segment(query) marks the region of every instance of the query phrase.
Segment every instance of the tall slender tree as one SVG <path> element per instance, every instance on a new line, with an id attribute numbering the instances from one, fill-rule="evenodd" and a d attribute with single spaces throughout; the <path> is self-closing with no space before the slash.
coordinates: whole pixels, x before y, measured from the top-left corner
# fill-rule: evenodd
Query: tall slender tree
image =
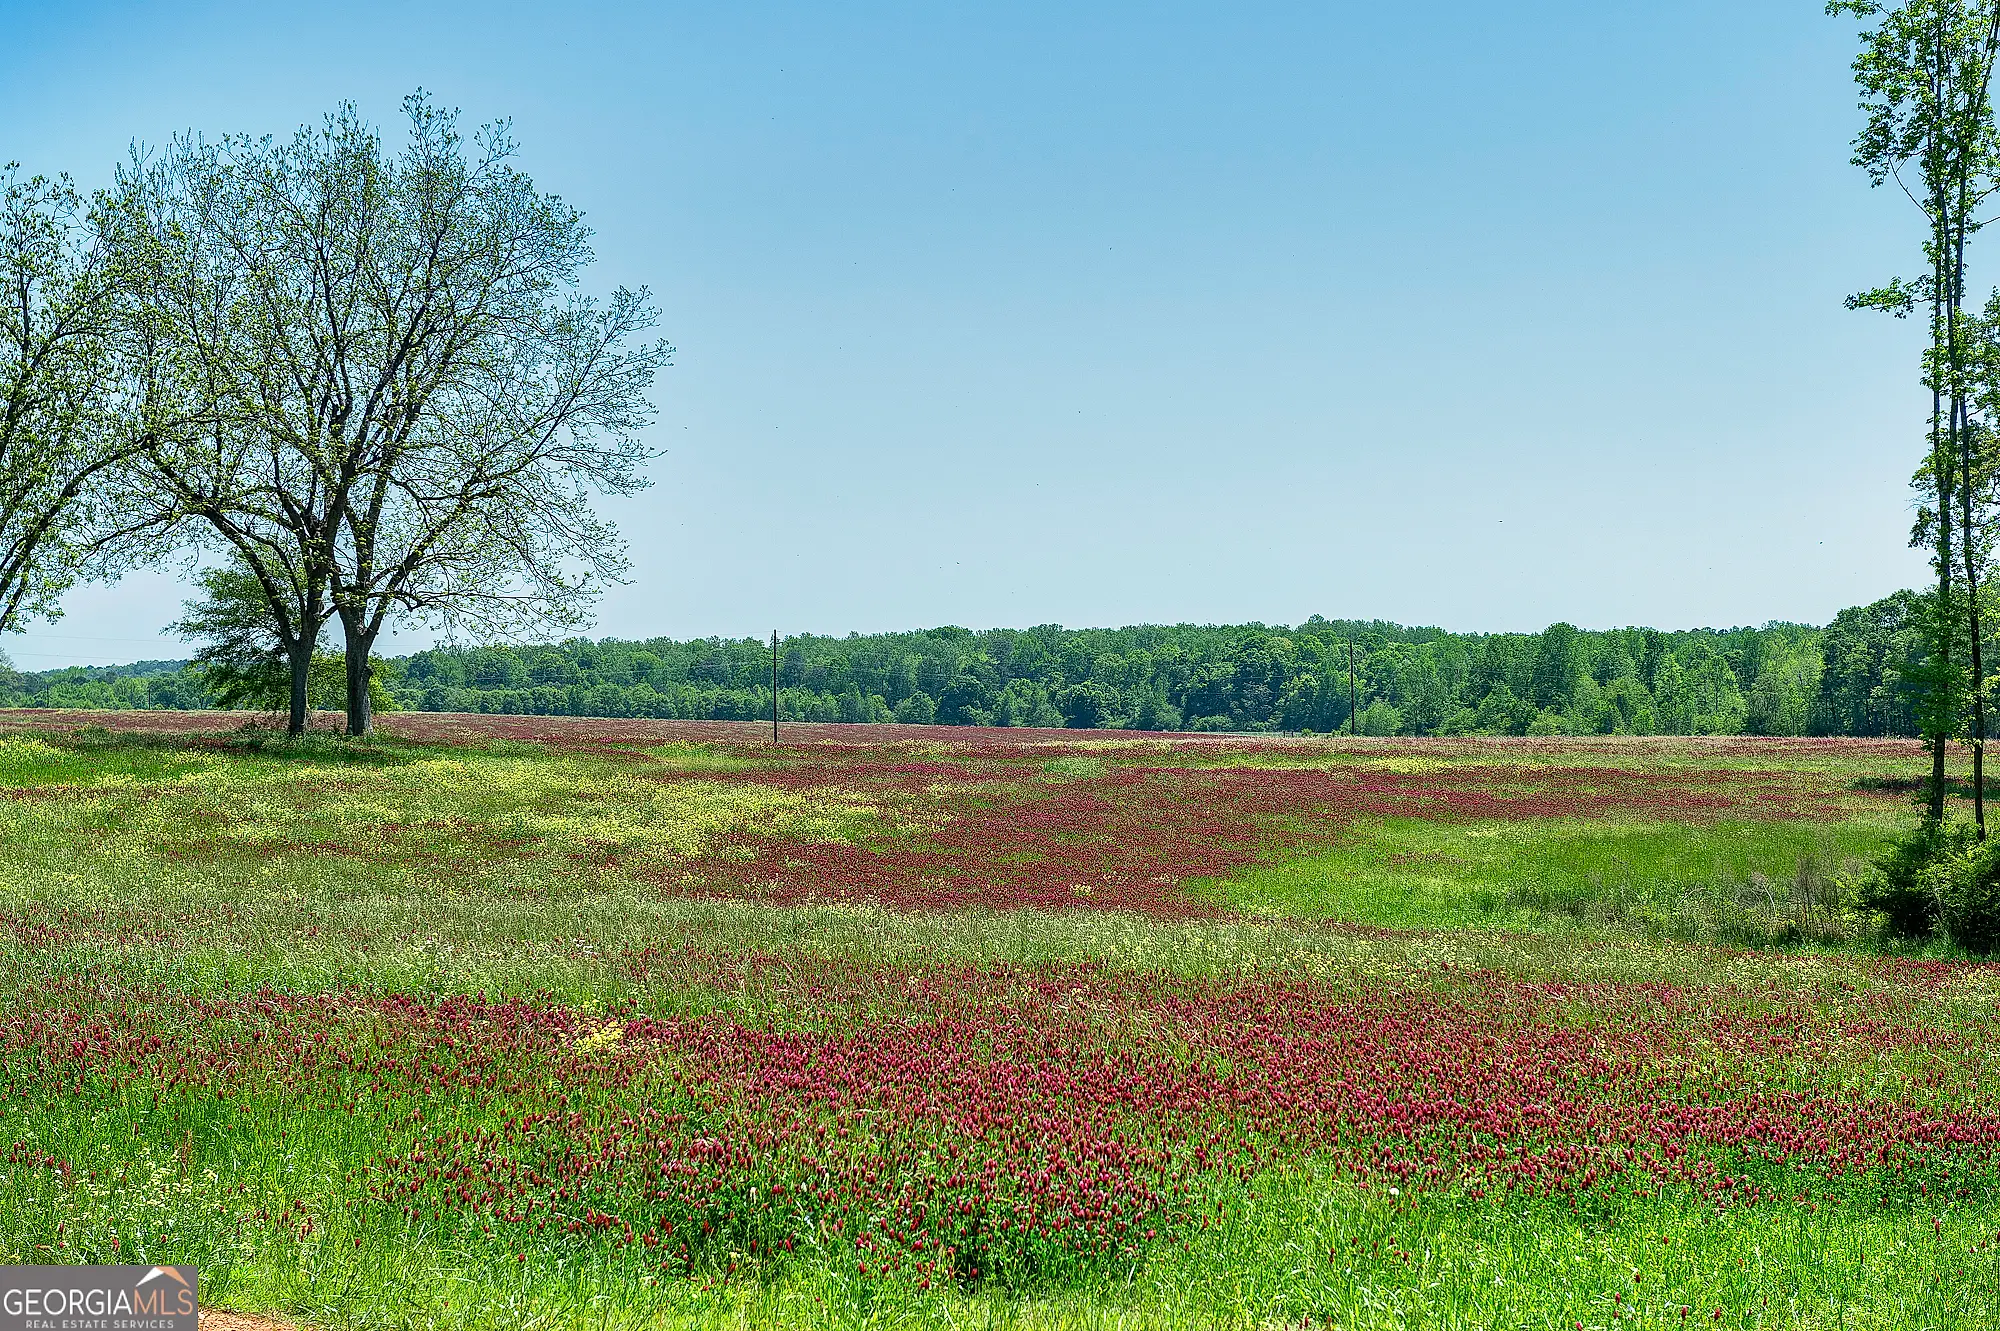
<path id="1" fill-rule="evenodd" d="M 2000 184 L 2000 140 L 1996 134 L 1991 92 L 1996 51 L 2000 51 L 2000 5 L 1989 3 L 1967 6 L 1954 22 L 1955 74 L 1950 88 L 1954 103 L 1949 126 L 1953 197 L 1949 280 L 1946 377 L 1949 383 L 1956 476 L 1958 543 L 1964 575 L 1969 660 L 1974 809 L 1978 837 L 1986 837 L 1983 761 L 1986 726 L 1986 684 L 1983 659 L 1982 584 L 1990 542 L 1986 536 L 1990 486 L 1980 444 L 1989 431 L 1972 414 L 1979 395 L 1976 367 L 1992 362 L 1979 351 L 1991 326 L 1966 310 L 1966 245 L 1982 224 L 1975 213 Z"/>
<path id="2" fill-rule="evenodd" d="M 1925 273 L 1849 298 L 1850 307 L 1882 309 L 1904 318 L 1920 307 L 1928 310 L 1929 335 L 1922 373 L 1932 399 L 1925 460 L 1915 479 L 1921 498 L 1912 543 L 1928 546 L 1937 581 L 1928 615 L 1930 648 L 1921 718 L 1933 753 L 1926 812 L 1934 822 L 1944 816 L 1947 745 L 1965 732 L 1965 704 L 1971 700 L 1977 819 L 1983 836 L 1983 699 L 1978 628 L 1980 515 L 1974 504 L 1973 344 L 1966 308 L 1966 248 L 1981 225 L 1975 212 L 1993 189 L 1995 147 L 1990 81 L 2000 37 L 2000 6 L 1993 0 L 1908 0 L 1895 7 L 1872 0 L 1833 0 L 1827 11 L 1878 22 L 1864 34 L 1854 70 L 1868 120 L 1855 141 L 1855 160 L 1878 186 L 1893 180 L 1925 217 Z M 1971 662 L 1959 661 L 1955 649 L 1967 622 Z"/>

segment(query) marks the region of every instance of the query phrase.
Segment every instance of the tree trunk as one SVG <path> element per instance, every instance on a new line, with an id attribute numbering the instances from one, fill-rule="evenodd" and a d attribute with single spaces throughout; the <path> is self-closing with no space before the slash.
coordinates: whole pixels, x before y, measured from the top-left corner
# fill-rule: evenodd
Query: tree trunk
<path id="1" fill-rule="evenodd" d="M 1971 500 L 1974 483 L 1973 441 L 1971 428 L 1962 401 L 1956 405 L 1959 462 L 1960 550 L 1963 559 L 1969 635 L 1972 721 L 1971 734 L 1975 826 L 1978 839 L 1985 839 L 1983 760 L 1983 745 L 1986 727 L 1983 688 L 1983 662 L 1978 545 L 1975 540 L 1975 516 Z"/>
<path id="2" fill-rule="evenodd" d="M 305 735 L 309 722 L 309 702 L 308 689 L 314 642 L 311 638 L 303 638 L 289 650 L 290 682 L 288 737 L 295 738 Z"/>
<path id="3" fill-rule="evenodd" d="M 1932 476 L 1936 486 L 1938 509 L 1933 559 L 1937 577 L 1936 606 L 1929 629 L 1930 649 L 1934 656 L 1930 687 L 1932 693 L 1949 688 L 1951 645 L 1954 628 L 1951 601 L 1952 550 L 1951 535 L 1953 525 L 1950 467 L 1939 465 L 1943 453 L 1941 409 L 1934 392 Z M 1932 768 L 1927 790 L 1927 816 L 1934 822 L 1944 818 L 1948 731 L 1941 719 L 1945 713 L 1938 697 L 1931 697 L 1925 726 L 1931 750 Z"/>
<path id="4" fill-rule="evenodd" d="M 1955 629 L 1952 604 L 1955 458 L 1952 451 L 1954 419 L 1946 420 L 1945 386 L 1938 378 L 1952 352 L 1949 321 L 1956 313 L 1947 293 L 1951 278 L 1952 235 L 1949 226 L 1949 185 L 1939 180 L 1932 189 L 1932 273 L 1930 333 L 1933 349 L 1929 374 L 1933 396 L 1929 465 L 1936 496 L 1933 562 L 1938 582 L 1936 612 L 1932 626 L 1934 662 L 1931 690 L 1951 692 L 1951 650 Z M 1931 697 L 1928 722 L 1932 767 L 1927 794 L 1927 815 L 1932 822 L 1942 822 L 1946 810 L 1946 751 L 1952 729 L 1950 698 Z"/>
<path id="5" fill-rule="evenodd" d="M 1955 224 L 1952 270 L 1949 362 L 1952 374 L 1952 428 L 1959 469 L 1959 540 L 1964 569 L 1969 639 L 1972 722 L 1971 735 L 1975 827 L 1977 839 L 1985 839 L 1983 752 L 1985 728 L 1980 604 L 1980 545 L 1976 538 L 1974 436 L 1965 395 L 1965 345 L 1958 326 L 1965 285 L 1965 246 L 1971 215 L 1968 180 L 1961 170 L 1957 201 L 1959 209 Z M 1989 38 L 1989 53 L 1993 37 L 2000 37 L 2000 26 L 1994 27 Z"/>
<path id="6" fill-rule="evenodd" d="M 358 623 L 343 616 L 343 627 L 345 634 L 346 697 L 347 734 L 354 737 L 366 737 L 373 733 L 373 716 L 370 686 L 372 679 L 372 647 L 375 635 L 362 629 Z"/>
<path id="7" fill-rule="evenodd" d="M 1977 603 L 1977 586 L 1968 589 L 1972 607 L 1969 612 L 1971 637 L 1971 665 L 1974 684 L 1973 701 L 1973 774 L 1975 817 L 1978 838 L 1983 840 L 1986 834 L 1984 812 L 1983 746 L 1986 724 L 1981 672 L 1983 668 L 1980 639 L 1981 621 Z"/>

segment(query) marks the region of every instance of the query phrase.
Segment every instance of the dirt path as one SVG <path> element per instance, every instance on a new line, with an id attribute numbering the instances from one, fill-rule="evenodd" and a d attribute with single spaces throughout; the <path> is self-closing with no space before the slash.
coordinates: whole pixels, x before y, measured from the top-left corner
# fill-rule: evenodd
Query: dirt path
<path id="1" fill-rule="evenodd" d="M 295 1331 L 290 1324 L 257 1315 L 245 1314 L 216 1310 L 202 1310 L 199 1316 L 200 1331 Z"/>

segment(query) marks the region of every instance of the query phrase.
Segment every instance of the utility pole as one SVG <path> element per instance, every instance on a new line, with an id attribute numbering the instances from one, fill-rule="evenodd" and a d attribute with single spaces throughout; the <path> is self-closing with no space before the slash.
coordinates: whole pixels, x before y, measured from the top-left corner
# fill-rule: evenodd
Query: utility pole
<path id="1" fill-rule="evenodd" d="M 772 703 L 771 713 L 772 741 L 775 746 L 779 741 L 779 633 L 774 629 L 771 638 L 771 669 Z"/>
<path id="2" fill-rule="evenodd" d="M 1350 683 L 1350 739 L 1358 735 L 1358 722 L 1356 712 L 1357 698 L 1354 642 L 1351 636 L 1348 640 L 1348 647 Z"/>

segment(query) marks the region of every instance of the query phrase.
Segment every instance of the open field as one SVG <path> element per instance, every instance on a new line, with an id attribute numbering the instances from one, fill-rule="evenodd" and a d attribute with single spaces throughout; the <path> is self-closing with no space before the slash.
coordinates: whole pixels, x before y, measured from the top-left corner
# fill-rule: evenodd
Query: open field
<path id="1" fill-rule="evenodd" d="M 1845 880 L 1902 820 L 1922 755 L 1905 741 L 1336 741 L 894 727 L 789 727 L 779 747 L 754 725 L 395 715 L 380 744 L 276 743 L 224 715 L 0 713 L 0 1261 L 194 1260 L 210 1299 L 327 1326 L 1100 1325 L 1956 1327 L 2000 1318 L 2000 970 L 1942 955 L 1885 955 Z"/>

